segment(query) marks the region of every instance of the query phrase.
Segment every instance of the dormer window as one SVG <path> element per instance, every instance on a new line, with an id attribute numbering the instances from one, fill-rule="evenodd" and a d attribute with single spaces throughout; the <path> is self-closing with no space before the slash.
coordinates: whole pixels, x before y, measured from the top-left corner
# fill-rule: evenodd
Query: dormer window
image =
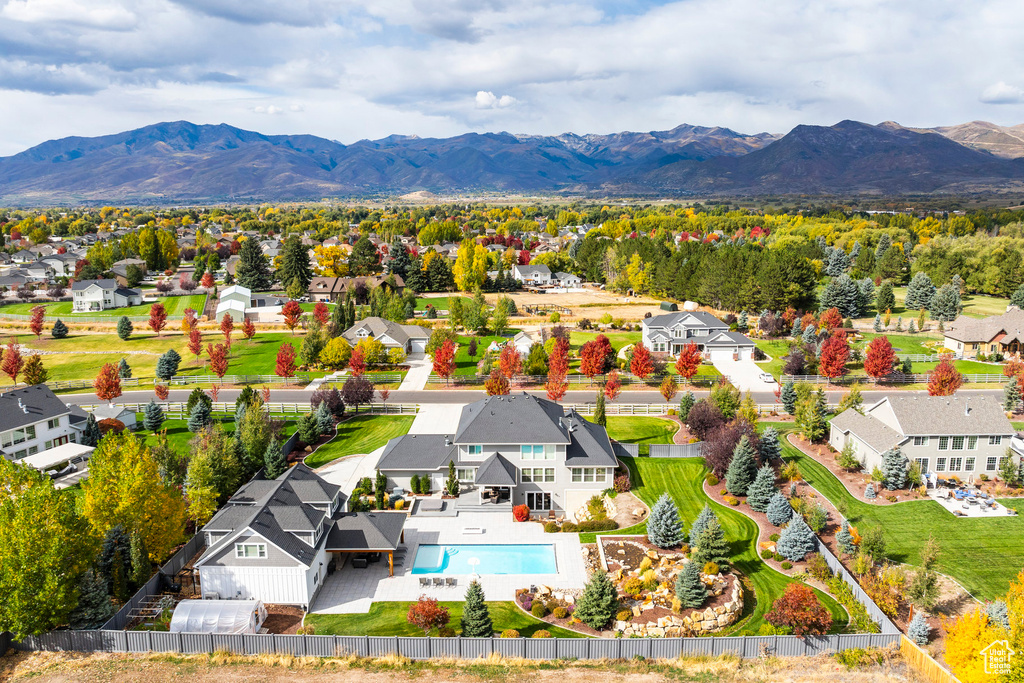
<path id="1" fill-rule="evenodd" d="M 246 543 L 235 543 L 235 556 L 239 559 L 259 559 L 267 557 L 266 544 Z"/>

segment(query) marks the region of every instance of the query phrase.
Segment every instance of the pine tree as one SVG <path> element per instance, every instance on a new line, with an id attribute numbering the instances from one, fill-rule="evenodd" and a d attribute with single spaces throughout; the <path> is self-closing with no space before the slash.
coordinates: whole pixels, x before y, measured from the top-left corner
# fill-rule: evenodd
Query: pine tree
<path id="1" fill-rule="evenodd" d="M 318 431 L 324 435 L 331 434 L 334 430 L 334 422 L 333 417 L 327 405 L 327 401 L 322 401 L 319 405 L 314 413 L 317 423 Z"/>
<path id="2" fill-rule="evenodd" d="M 87 418 L 86 424 L 82 436 L 82 445 L 92 447 L 96 447 L 103 438 L 94 415 L 90 413 Z"/>
<path id="3" fill-rule="evenodd" d="M 187 423 L 188 430 L 192 433 L 198 433 L 212 422 L 212 412 L 209 404 L 205 401 L 197 401 L 189 413 L 189 417 Z"/>
<path id="4" fill-rule="evenodd" d="M 801 335 L 802 327 L 802 323 L 801 318 L 797 317 L 794 321 L 791 331 L 790 336 L 796 338 Z"/>
<path id="5" fill-rule="evenodd" d="M 793 510 L 788 499 L 780 492 L 776 492 L 772 497 L 765 512 L 768 520 L 775 526 L 781 526 L 789 521 L 793 515 Z"/>
<path id="6" fill-rule="evenodd" d="M 117 334 L 122 341 L 128 341 L 133 332 L 133 324 L 127 316 L 122 316 L 119 320 L 117 326 Z"/>
<path id="7" fill-rule="evenodd" d="M 1022 283 L 1013 293 L 1010 298 L 1010 304 L 1020 309 L 1024 309 L 1024 283 Z"/>
<path id="8" fill-rule="evenodd" d="M 882 470 L 885 476 L 883 483 L 886 489 L 891 490 L 895 490 L 902 489 L 906 486 L 908 463 L 907 459 L 898 448 L 893 448 L 885 452 L 882 457 Z"/>
<path id="9" fill-rule="evenodd" d="M 877 291 L 875 303 L 877 312 L 880 314 L 892 310 L 895 306 L 895 296 L 892 283 L 886 280 Z"/>
<path id="10" fill-rule="evenodd" d="M 817 334 L 814 325 L 808 325 L 803 331 L 801 339 L 804 345 L 809 345 L 817 343 Z"/>
<path id="11" fill-rule="evenodd" d="M 121 358 L 118 365 L 118 374 L 121 379 L 130 379 L 132 376 L 132 372 L 130 367 L 125 358 Z"/>
<path id="12" fill-rule="evenodd" d="M 130 595 L 128 585 L 128 573 L 122 551 L 119 549 L 115 551 L 111 565 L 111 593 L 113 597 L 121 603 L 125 603 Z"/>
<path id="13" fill-rule="evenodd" d="M 864 495 L 867 500 L 875 499 L 877 494 L 874 486 L 872 482 L 868 482 L 866 486 Z"/>
<path id="14" fill-rule="evenodd" d="M 772 467 L 766 464 L 758 470 L 754 480 L 747 490 L 747 503 L 753 511 L 765 512 L 772 498 L 777 491 L 775 481 L 775 473 Z"/>
<path id="15" fill-rule="evenodd" d="M 472 581 L 466 593 L 461 624 L 461 637 L 491 637 L 494 633 L 493 625 L 481 586 L 477 581 Z"/>
<path id="16" fill-rule="evenodd" d="M 756 474 L 755 452 L 747 436 L 742 435 L 733 452 L 733 456 L 726 472 L 726 486 L 729 493 L 735 496 L 746 496 L 748 488 L 753 481 Z"/>
<path id="17" fill-rule="evenodd" d="M 760 445 L 760 461 L 767 464 L 771 464 L 774 460 L 781 459 L 781 449 L 777 430 L 773 426 L 768 426 L 761 436 Z"/>
<path id="18" fill-rule="evenodd" d="M 103 625 L 115 612 L 114 606 L 110 599 L 106 583 L 102 576 L 95 570 L 90 568 L 85 571 L 79 580 L 79 597 L 78 604 L 69 616 L 69 625 L 72 630 L 89 630 L 96 629 Z"/>
<path id="19" fill-rule="evenodd" d="M 275 435 L 270 440 L 264 453 L 264 474 L 267 479 L 275 479 L 287 470 L 287 464 L 281 443 L 280 443 Z"/>
<path id="20" fill-rule="evenodd" d="M 600 570 L 592 574 L 586 585 L 583 593 L 577 601 L 573 615 L 592 628 L 599 630 L 607 625 L 612 619 L 618 607 L 617 591 L 605 572 Z"/>
<path id="21" fill-rule="evenodd" d="M 836 541 L 841 551 L 848 555 L 852 555 L 856 554 L 856 545 L 850 530 L 848 521 L 844 519 L 842 523 L 840 531 L 836 535 Z"/>
<path id="22" fill-rule="evenodd" d="M 746 331 L 749 326 L 749 321 L 747 312 L 744 309 L 739 315 L 737 321 L 737 329 L 741 331 Z"/>
<path id="23" fill-rule="evenodd" d="M 594 422 L 602 426 L 607 426 L 605 400 L 605 396 L 603 391 L 598 391 L 597 393 L 594 417 Z"/>
<path id="24" fill-rule="evenodd" d="M 685 391 L 680 397 L 678 413 L 679 412 L 679 420 L 685 424 L 690 412 L 696 401 L 695 396 L 692 391 Z"/>
<path id="25" fill-rule="evenodd" d="M 711 520 L 718 521 L 714 512 L 707 503 L 701 511 L 691 527 L 689 535 L 692 543 L 696 543 L 696 539 L 700 536 L 707 527 Z"/>
<path id="26" fill-rule="evenodd" d="M 243 241 L 238 254 L 239 260 L 235 269 L 235 277 L 238 285 L 255 292 L 268 290 L 273 283 L 273 279 L 267 261 L 256 239 L 249 238 Z"/>
<path id="27" fill-rule="evenodd" d="M 786 411 L 790 416 L 795 415 L 796 410 L 797 398 L 794 382 L 790 380 L 783 385 L 780 394 L 780 399 Z"/>
<path id="28" fill-rule="evenodd" d="M 165 414 L 161 407 L 153 399 L 144 409 L 143 425 L 148 431 L 155 432 L 160 429 L 165 419 Z"/>
<path id="29" fill-rule="evenodd" d="M 881 333 L 883 330 L 881 319 L 881 314 L 876 313 L 873 323 L 873 330 L 877 333 Z"/>
<path id="30" fill-rule="evenodd" d="M 664 492 L 653 507 L 647 522 L 647 535 L 649 542 L 660 548 L 670 548 L 678 546 L 684 542 L 685 538 L 682 529 L 677 507 L 669 494 Z"/>
<path id="31" fill-rule="evenodd" d="M 703 567 L 708 562 L 714 562 L 720 566 L 729 562 L 729 545 L 725 538 L 724 533 L 716 517 L 709 521 L 706 527 L 696 539 L 690 538 L 697 545 L 693 555 L 693 560 Z"/>
<path id="32" fill-rule="evenodd" d="M 391 242 L 389 250 L 390 259 L 387 265 L 387 273 L 397 275 L 404 279 L 407 275 L 409 270 L 412 266 L 412 262 L 408 252 L 398 236 L 396 235 Z"/>
<path id="33" fill-rule="evenodd" d="M 919 646 L 923 647 L 927 645 L 931 630 L 923 616 L 923 611 L 917 610 L 908 627 L 907 636 Z"/>
<path id="34" fill-rule="evenodd" d="M 176 375 L 182 357 L 174 349 L 170 349 L 158 359 L 156 370 L 156 374 L 158 378 L 166 381 Z"/>
<path id="35" fill-rule="evenodd" d="M 141 587 L 149 580 L 152 568 L 142 536 L 138 532 L 131 534 L 130 541 L 130 549 L 131 583 L 136 590 Z"/>
<path id="36" fill-rule="evenodd" d="M 700 608 L 707 600 L 707 588 L 701 580 L 701 568 L 695 560 L 690 560 L 677 576 L 675 587 L 675 594 L 684 608 L 693 609 Z"/>
<path id="37" fill-rule="evenodd" d="M 962 309 L 962 303 L 959 289 L 953 284 L 949 283 L 944 285 L 937 290 L 928 309 L 932 319 L 942 322 L 949 322 L 955 319 L 960 313 Z"/>
<path id="38" fill-rule="evenodd" d="M 858 301 L 858 317 L 868 316 L 874 305 L 875 291 L 874 284 L 870 277 L 866 277 L 858 282 L 858 288 L 859 292 Z"/>
<path id="39" fill-rule="evenodd" d="M 936 293 L 936 289 L 929 276 L 923 272 L 918 272 L 913 277 L 907 287 L 904 304 L 904 308 L 909 311 L 924 308 L 929 308 Z"/>
<path id="40" fill-rule="evenodd" d="M 62 339 L 67 337 L 68 333 L 68 327 L 59 319 L 57 319 L 54 324 L 51 330 L 51 336 L 56 339 Z"/>
<path id="41" fill-rule="evenodd" d="M 984 604 L 984 611 L 990 623 L 1005 630 L 1009 631 L 1010 625 L 1007 603 L 1003 600 L 997 600 Z"/>
<path id="42" fill-rule="evenodd" d="M 374 489 L 375 499 L 376 506 L 378 510 L 384 509 L 384 498 L 387 486 L 387 477 L 378 469 L 376 473 Z M 452 472 L 450 469 L 450 477 L 452 476 Z"/>
<path id="43" fill-rule="evenodd" d="M 280 255 L 280 266 L 277 271 L 277 279 L 283 283 L 293 283 L 298 280 L 298 289 L 303 293 L 307 291 L 313 276 L 309 261 L 309 255 L 308 248 L 302 244 L 298 236 L 294 235 L 284 241 Z"/>
<path id="44" fill-rule="evenodd" d="M 1016 412 L 1020 406 L 1021 396 L 1019 385 L 1015 378 L 1011 378 L 1004 387 L 1003 408 L 1009 412 Z"/>
<path id="45" fill-rule="evenodd" d="M 875 256 L 876 261 L 881 259 L 882 257 L 892 245 L 891 237 L 887 233 L 883 233 L 879 239 L 879 241 L 876 247 Z"/>
<path id="46" fill-rule="evenodd" d="M 807 554 L 814 552 L 817 548 L 817 540 L 813 532 L 801 516 L 795 515 L 781 533 L 776 545 L 776 551 L 784 557 L 794 562 L 803 560 Z"/>

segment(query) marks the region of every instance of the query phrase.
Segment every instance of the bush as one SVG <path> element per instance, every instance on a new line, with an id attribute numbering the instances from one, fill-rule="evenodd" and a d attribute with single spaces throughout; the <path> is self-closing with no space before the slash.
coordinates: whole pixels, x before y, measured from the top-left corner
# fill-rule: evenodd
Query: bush
<path id="1" fill-rule="evenodd" d="M 808 558 L 808 571 L 810 575 L 826 584 L 831 579 L 833 575 L 824 557 L 819 553 L 813 553 Z"/>
<path id="2" fill-rule="evenodd" d="M 561 531 L 564 533 L 575 533 L 580 531 L 579 525 L 575 523 L 569 522 L 565 522 L 562 526 Z"/>
<path id="3" fill-rule="evenodd" d="M 719 480 L 717 476 L 713 473 L 709 473 L 706 477 L 706 481 L 709 486 L 714 486 L 718 484 Z"/>
<path id="4" fill-rule="evenodd" d="M 553 522 L 548 522 L 544 525 L 544 529 L 546 533 L 556 533 L 560 531 L 559 527 L 557 523 L 552 521 Z"/>
<path id="5" fill-rule="evenodd" d="M 576 525 L 579 532 L 592 532 L 613 530 L 619 528 L 618 523 L 613 520 L 609 520 L 590 520 L 584 521 Z"/>
<path id="6" fill-rule="evenodd" d="M 761 558 L 766 560 L 771 558 L 773 554 L 770 550 L 766 549 L 763 549 L 760 554 Z"/>
<path id="7" fill-rule="evenodd" d="M 519 638 L 520 636 L 519 632 L 514 629 L 507 629 L 502 631 L 500 637 L 503 638 Z"/>
<path id="8" fill-rule="evenodd" d="M 625 593 L 631 595 L 638 595 L 642 590 L 642 584 L 639 578 L 635 577 L 630 577 L 622 584 L 622 588 Z"/>
<path id="9" fill-rule="evenodd" d="M 630 492 L 631 488 L 631 483 L 629 477 L 625 475 L 619 475 L 621 476 L 615 477 L 613 487 L 615 492 L 620 493 Z"/>
<path id="10" fill-rule="evenodd" d="M 719 574 L 720 568 L 718 564 L 714 562 L 707 562 L 703 567 L 702 572 L 706 575 L 712 576 Z"/>
<path id="11" fill-rule="evenodd" d="M 782 569 L 787 570 L 792 568 L 792 563 L 788 561 L 783 561 L 780 565 Z"/>
<path id="12" fill-rule="evenodd" d="M 447 625 L 439 628 L 438 632 L 438 636 L 444 638 L 448 638 L 453 637 L 456 635 L 453 627 Z"/>
<path id="13" fill-rule="evenodd" d="M 538 638 L 543 639 L 548 638 L 552 638 L 552 634 L 547 630 L 542 629 L 535 632 L 530 638 Z"/>
<path id="14" fill-rule="evenodd" d="M 547 615 L 547 606 L 540 601 L 538 601 L 533 603 L 530 612 L 535 618 L 541 619 Z"/>
<path id="15" fill-rule="evenodd" d="M 769 538 L 773 542 L 777 542 L 779 539 L 779 534 L 777 533 L 772 533 Z"/>
<path id="16" fill-rule="evenodd" d="M 633 613 L 629 610 L 620 610 L 616 615 L 616 620 L 625 622 L 631 620 Z"/>
<path id="17" fill-rule="evenodd" d="M 739 500 L 731 495 L 723 496 L 723 500 L 727 503 L 732 506 L 738 506 Z"/>
<path id="18" fill-rule="evenodd" d="M 777 552 L 773 553 L 772 558 L 776 561 L 780 562 L 784 560 L 783 556 Z"/>
<path id="19" fill-rule="evenodd" d="M 520 522 L 524 522 L 528 520 L 530 515 L 530 509 L 526 504 L 516 505 L 513 510 L 513 514 L 515 521 Z"/>
<path id="20" fill-rule="evenodd" d="M 558 606 L 552 610 L 552 614 L 555 618 L 559 619 L 563 619 L 568 616 L 568 612 L 566 608 L 561 606 Z"/>

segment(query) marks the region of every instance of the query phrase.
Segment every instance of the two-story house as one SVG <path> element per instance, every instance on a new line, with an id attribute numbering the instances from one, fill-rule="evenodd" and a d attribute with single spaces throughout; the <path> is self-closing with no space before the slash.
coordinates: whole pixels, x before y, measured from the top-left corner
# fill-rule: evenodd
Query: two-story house
<path id="1" fill-rule="evenodd" d="M 547 285 L 551 284 L 552 276 L 550 269 L 545 265 L 539 264 L 531 265 L 517 265 L 513 267 L 512 272 L 514 278 L 519 281 L 525 284 L 536 285 Z"/>
<path id="2" fill-rule="evenodd" d="M 389 440 L 376 467 L 387 476 L 390 485 L 408 489 L 412 476 L 429 477 L 432 491 L 442 490 L 448 475 L 449 462 L 454 463 L 459 481 L 483 500 L 527 505 L 532 510 L 562 512 L 571 515 L 592 496 L 611 486 L 617 461 L 605 427 L 587 421 L 573 410 L 566 411 L 559 403 L 524 393 L 492 397 L 463 406 L 455 434 L 409 434 Z"/>
<path id="3" fill-rule="evenodd" d="M 79 442 L 78 436 L 84 427 L 84 418 L 72 414 L 72 410 L 66 405 L 45 385 L 40 384 L 23 388 L 10 390 L 0 395 L 0 453 L 9 460 L 17 460 L 71 442 Z"/>
<path id="4" fill-rule="evenodd" d="M 687 344 L 695 343 L 708 360 L 752 360 L 755 344 L 746 335 L 729 331 L 729 325 L 709 313 L 698 311 L 681 311 L 656 316 L 642 320 L 642 340 L 644 345 L 653 352 L 677 356 Z"/>
<path id="5" fill-rule="evenodd" d="M 367 338 L 374 338 L 379 340 L 386 349 L 395 348 L 403 349 L 407 353 L 420 353 L 424 352 L 430 336 L 430 330 L 418 325 L 404 325 L 378 317 L 368 317 L 356 323 L 341 334 L 348 342 L 354 346 L 361 340 Z"/>
<path id="6" fill-rule="evenodd" d="M 80 312 L 100 311 L 138 305 L 142 304 L 142 296 L 140 290 L 123 288 L 114 279 L 103 279 L 101 280 L 86 280 L 74 282 L 72 288 L 73 311 Z"/>
<path id="7" fill-rule="evenodd" d="M 850 444 L 856 456 L 868 472 L 881 464 L 883 453 L 897 447 L 910 461 L 919 463 L 922 473 L 934 473 L 940 477 L 954 475 L 967 479 L 983 474 L 994 477 L 1015 433 L 996 397 L 984 395 L 968 395 L 938 396 L 910 395 L 887 397 L 860 412 L 849 408 L 831 420 L 829 443 L 838 451 Z"/>

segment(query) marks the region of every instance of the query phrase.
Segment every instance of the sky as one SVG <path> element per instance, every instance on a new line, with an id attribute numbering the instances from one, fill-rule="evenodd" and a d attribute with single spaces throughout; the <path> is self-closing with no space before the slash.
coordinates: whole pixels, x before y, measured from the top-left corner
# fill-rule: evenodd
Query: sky
<path id="1" fill-rule="evenodd" d="M 270 134 L 309 133 L 345 143 L 391 135 L 448 136 L 473 131 L 546 134 L 663 130 L 683 123 L 726 126 L 742 133 L 786 132 L 799 123 L 829 125 L 845 119 L 929 127 L 982 119 L 1005 125 L 1024 124 L 1024 7 L 1019 0 L 818 0 L 685 0 L 681 2 L 584 0 L 71 0 L 0 0 L 0 155 L 9 155 L 52 138 L 109 134 L 168 120 L 226 124 Z"/>

